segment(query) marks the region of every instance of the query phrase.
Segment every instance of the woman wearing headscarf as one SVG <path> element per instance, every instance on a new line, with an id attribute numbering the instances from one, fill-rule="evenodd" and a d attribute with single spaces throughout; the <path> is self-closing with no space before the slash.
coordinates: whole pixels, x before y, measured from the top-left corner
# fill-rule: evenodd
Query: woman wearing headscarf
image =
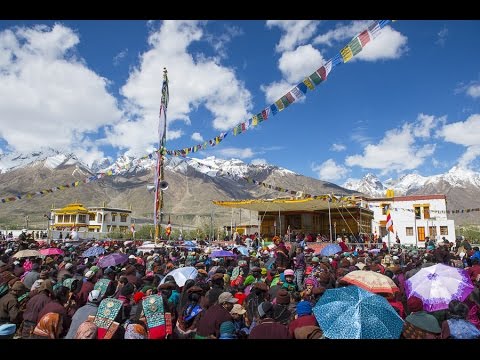
<path id="1" fill-rule="evenodd" d="M 147 330 L 144 325 L 139 322 L 137 323 L 129 323 L 126 327 L 125 332 L 124 339 L 147 339 L 148 335 Z"/>
<path id="2" fill-rule="evenodd" d="M 97 334 L 98 328 L 93 321 L 93 317 L 92 315 L 92 319 L 89 319 L 80 324 L 75 334 L 74 339 L 97 339 Z"/>
<path id="3" fill-rule="evenodd" d="M 181 339 L 194 338 L 196 333 L 197 323 L 203 310 L 200 304 L 203 293 L 203 289 L 197 286 L 191 286 L 187 291 L 188 298 L 187 299 L 187 303 L 182 307 L 178 313 L 178 317 L 175 329 L 174 330 L 176 337 Z"/>
<path id="4" fill-rule="evenodd" d="M 40 312 L 48 302 L 52 301 L 51 296 L 53 292 L 53 288 L 52 284 L 50 280 L 44 280 L 40 285 L 38 289 L 38 293 L 33 296 L 28 300 L 23 316 L 22 330 L 21 334 L 22 338 L 29 338 L 38 321 Z"/>
<path id="5" fill-rule="evenodd" d="M 59 339 L 59 334 L 63 331 L 62 320 L 62 316 L 57 313 L 47 313 L 41 317 L 34 329 L 31 338 L 34 339 Z"/>
<path id="6" fill-rule="evenodd" d="M 180 313 L 185 306 L 188 302 L 188 291 L 191 287 L 195 285 L 195 280 L 191 279 L 188 279 L 185 283 L 182 289 L 179 302 L 177 306 L 177 311 Z"/>
<path id="7" fill-rule="evenodd" d="M 410 339 L 436 339 L 440 338 L 441 329 L 436 318 L 431 314 L 423 310 L 423 302 L 419 297 L 411 296 L 407 301 L 407 307 L 410 312 L 410 314 L 406 317 L 401 338 Z"/>
<path id="8" fill-rule="evenodd" d="M 448 319 L 443 321 L 442 326 L 441 338 L 446 339 L 480 339 L 480 330 L 475 327 L 472 323 L 466 320 L 467 315 L 469 310 L 467 305 L 457 300 L 453 300 L 449 303 L 448 312 Z"/>
<path id="9" fill-rule="evenodd" d="M 70 326 L 71 322 L 71 317 L 67 314 L 67 310 L 65 306 L 67 299 L 68 293 L 68 289 L 62 285 L 55 287 L 51 296 L 51 301 L 46 304 L 39 313 L 38 318 L 40 318 L 48 313 L 57 313 L 61 315 L 62 319 L 62 325 L 63 331 L 59 335 L 63 338 L 66 334 Z"/>

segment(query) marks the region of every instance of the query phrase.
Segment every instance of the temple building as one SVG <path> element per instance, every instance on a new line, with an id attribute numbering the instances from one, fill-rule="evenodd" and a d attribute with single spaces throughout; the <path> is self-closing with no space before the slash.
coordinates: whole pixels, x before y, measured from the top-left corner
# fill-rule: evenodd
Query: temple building
<path id="1" fill-rule="evenodd" d="M 72 203 L 62 208 L 52 209 L 50 218 L 52 222 L 49 226 L 51 230 L 69 230 L 74 228 L 78 231 L 98 232 L 102 232 L 106 233 L 115 231 L 124 232 L 129 231 L 132 221 L 131 215 L 133 210 L 108 207 L 104 204 L 103 206 L 91 207 L 86 208 L 83 204 L 77 203 Z"/>

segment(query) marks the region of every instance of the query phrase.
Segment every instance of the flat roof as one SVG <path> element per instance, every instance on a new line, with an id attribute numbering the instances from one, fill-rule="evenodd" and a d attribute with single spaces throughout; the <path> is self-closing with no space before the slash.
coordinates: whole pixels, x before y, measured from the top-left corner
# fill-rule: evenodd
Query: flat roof
<path id="1" fill-rule="evenodd" d="M 446 199 L 446 195 L 442 194 L 433 194 L 431 195 L 419 195 L 397 196 L 392 197 L 372 198 L 367 198 L 366 200 L 370 202 L 389 201 L 393 202 L 398 201 L 408 201 L 423 200 L 442 199 Z"/>
<path id="2" fill-rule="evenodd" d="M 296 199 L 296 198 L 259 199 L 224 201 L 213 201 L 214 204 L 220 206 L 234 208 L 240 208 L 262 212 L 263 211 L 309 211 L 324 210 L 329 208 L 329 203 L 330 195 L 321 195 L 313 197 Z M 350 196 L 347 197 L 334 197 L 330 204 L 330 209 L 345 208 L 357 208 L 357 198 Z M 369 209 L 363 208 L 364 211 Z"/>

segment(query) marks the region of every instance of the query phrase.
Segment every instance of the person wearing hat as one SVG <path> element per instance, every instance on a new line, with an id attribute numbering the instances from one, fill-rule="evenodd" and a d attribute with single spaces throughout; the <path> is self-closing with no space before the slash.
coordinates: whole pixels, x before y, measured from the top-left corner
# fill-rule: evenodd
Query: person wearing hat
<path id="1" fill-rule="evenodd" d="M 410 313 L 405 320 L 401 337 L 407 339 L 440 339 L 441 329 L 435 316 L 423 310 L 423 301 L 419 298 L 415 296 L 411 296 L 407 301 L 407 307 Z"/>
<path id="2" fill-rule="evenodd" d="M 20 305 L 17 299 L 27 291 L 27 289 L 21 281 L 15 281 L 7 294 L 0 298 L 0 324 L 11 323 L 18 325 L 20 325 L 21 321 L 20 312 Z"/>
<path id="3" fill-rule="evenodd" d="M 51 301 L 44 306 L 39 313 L 38 317 L 39 319 L 48 313 L 56 313 L 61 315 L 62 321 L 62 330 L 60 333 L 60 337 L 65 336 L 71 323 L 71 316 L 67 313 L 66 305 L 69 289 L 60 283 L 57 284 L 53 287 L 53 291 L 51 294 Z"/>
<path id="4" fill-rule="evenodd" d="M 5 324 L 0 324 L 0 340 L 3 339 L 13 339 L 16 332 L 17 326 L 15 323 L 3 323 Z"/>
<path id="5" fill-rule="evenodd" d="M 237 337 L 238 338 L 242 339 L 246 339 L 247 338 L 249 333 L 249 329 L 245 321 L 245 317 L 246 311 L 243 307 L 243 306 L 237 303 L 238 304 L 234 304 L 232 309 L 230 312 L 231 316 L 232 315 L 234 327 L 235 327 L 235 333 Z"/>
<path id="6" fill-rule="evenodd" d="M 219 273 L 216 273 L 212 276 L 211 281 L 211 289 L 206 293 L 205 300 L 202 304 L 202 306 L 206 309 L 213 305 L 217 302 L 219 295 L 225 291 L 224 288 L 224 278 L 223 274 Z"/>
<path id="7" fill-rule="evenodd" d="M 298 303 L 296 307 L 296 313 L 295 318 L 288 326 L 289 336 L 295 338 L 294 334 L 297 329 L 307 326 L 319 326 L 317 321 L 315 317 L 312 313 L 312 306 L 310 302 L 302 300 Z"/>
<path id="8" fill-rule="evenodd" d="M 232 321 L 233 319 L 230 312 L 233 308 L 233 305 L 238 301 L 230 292 L 222 292 L 218 297 L 218 302 L 214 305 L 208 308 L 198 322 L 196 338 L 220 338 L 220 325 L 226 321 Z"/>
<path id="9" fill-rule="evenodd" d="M 283 273 L 285 277 L 285 282 L 282 284 L 282 288 L 284 288 L 288 290 L 289 292 L 298 291 L 298 287 L 296 282 L 294 282 L 295 276 L 295 274 L 293 270 L 291 269 L 286 269 Z"/>
<path id="10" fill-rule="evenodd" d="M 273 318 L 273 304 L 268 301 L 264 301 L 258 305 L 259 322 L 251 331 L 247 339 L 287 339 L 291 338 L 288 332 L 288 327 L 275 321 Z"/>
<path id="11" fill-rule="evenodd" d="M 87 302 L 88 296 L 90 292 L 94 289 L 95 283 L 95 273 L 91 270 L 87 270 L 84 275 L 84 279 L 80 290 L 78 294 L 78 299 L 77 303 L 79 307 L 84 306 Z"/>
<path id="12" fill-rule="evenodd" d="M 24 338 L 29 338 L 38 321 L 40 312 L 48 302 L 52 301 L 51 296 L 53 292 L 53 286 L 51 280 L 47 279 L 48 280 L 43 280 L 38 289 L 36 294 L 30 298 L 26 304 L 26 307 L 23 316 L 22 330 L 21 337 Z"/>
<path id="13" fill-rule="evenodd" d="M 277 322 L 287 326 L 292 319 L 292 314 L 289 308 L 290 302 L 291 301 L 290 294 L 285 288 L 281 288 L 276 292 L 276 296 L 273 302 L 274 305 L 273 310 L 273 319 Z"/>
<path id="14" fill-rule="evenodd" d="M 64 339 L 74 339 L 76 334 L 79 327 L 83 322 L 87 320 L 90 315 L 94 316 L 97 313 L 98 307 L 102 298 L 99 290 L 92 290 L 88 296 L 87 303 L 83 306 L 77 309 L 75 313 L 72 318 L 70 326 L 66 335 Z"/>

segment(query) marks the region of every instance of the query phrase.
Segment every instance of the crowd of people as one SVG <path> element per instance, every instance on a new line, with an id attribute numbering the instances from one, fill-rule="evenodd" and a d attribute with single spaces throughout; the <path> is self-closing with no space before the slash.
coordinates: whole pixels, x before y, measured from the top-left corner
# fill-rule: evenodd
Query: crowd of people
<path id="1" fill-rule="evenodd" d="M 353 285 L 341 280 L 350 272 L 360 270 L 380 273 L 392 279 L 399 289 L 396 293 L 380 293 L 404 321 L 401 338 L 416 339 L 480 338 L 480 250 L 466 241 L 456 244 L 427 242 L 425 249 L 405 248 L 397 244 L 372 251 L 367 247 L 356 245 L 353 249 L 338 238 L 342 250 L 329 256 L 314 253 L 300 236 L 288 243 L 276 237 L 273 244 L 262 247 L 261 242 L 240 242 L 248 252 L 241 252 L 234 244 L 215 249 L 212 244 L 192 247 L 164 244 L 149 251 L 139 251 L 141 241 L 124 242 L 118 241 L 92 241 L 74 244 L 59 241 L 39 246 L 38 242 L 0 241 L 0 338 L 43 339 L 322 339 L 326 337 L 313 310 L 327 290 Z M 464 301 L 452 300 L 447 309 L 431 312 L 425 311 L 422 299 L 406 295 L 405 282 L 422 268 L 438 263 L 465 269 L 475 288 Z M 45 256 L 16 256 L 20 250 L 37 250 L 49 247 L 59 248 L 58 254 Z M 118 254 L 118 263 L 102 267 L 102 258 Z M 182 268 L 194 268 L 193 275 L 182 279 L 178 274 Z M 214 250 L 232 250 L 232 256 L 212 257 Z M 98 248 L 94 256 L 82 256 L 88 248 Z"/>

